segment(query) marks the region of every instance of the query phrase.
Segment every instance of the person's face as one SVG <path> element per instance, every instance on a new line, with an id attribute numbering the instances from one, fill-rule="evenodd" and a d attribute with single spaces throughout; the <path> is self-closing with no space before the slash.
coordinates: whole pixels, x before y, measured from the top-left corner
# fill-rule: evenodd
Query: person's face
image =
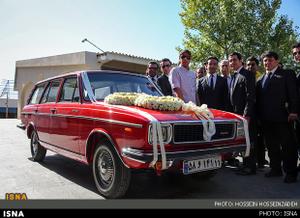
<path id="1" fill-rule="evenodd" d="M 161 70 L 163 73 L 168 75 L 171 70 L 171 63 L 168 61 L 164 61 L 160 63 Z"/>
<path id="2" fill-rule="evenodd" d="M 203 67 L 199 68 L 196 70 L 197 77 L 198 79 L 204 76 L 205 74 L 205 68 Z"/>
<path id="3" fill-rule="evenodd" d="M 258 67 L 255 61 L 247 61 L 247 70 L 251 71 L 252 73 L 256 73 L 258 69 Z"/>
<path id="4" fill-rule="evenodd" d="M 274 59 L 274 57 L 267 57 L 263 58 L 263 60 L 264 67 L 267 71 L 271 71 L 278 66 L 278 62 L 280 61 Z"/>
<path id="5" fill-rule="evenodd" d="M 239 69 L 242 65 L 242 60 L 239 60 L 237 56 L 235 55 L 231 56 L 229 56 L 229 65 L 231 69 L 235 71 Z"/>
<path id="6" fill-rule="evenodd" d="M 149 76 L 153 77 L 157 75 L 157 71 L 158 69 L 156 65 L 154 64 L 149 64 L 147 70 L 147 72 Z"/>
<path id="7" fill-rule="evenodd" d="M 216 72 L 218 67 L 218 61 L 214 59 L 210 59 L 209 61 L 208 59 L 207 66 L 208 73 L 212 74 Z"/>
<path id="8" fill-rule="evenodd" d="M 292 52 L 294 60 L 296 61 L 294 62 L 300 63 L 300 47 L 296 48 L 293 48 Z"/>
<path id="9" fill-rule="evenodd" d="M 222 62 L 220 66 L 220 70 L 222 74 L 227 76 L 229 73 L 229 66 L 228 62 Z"/>
<path id="10" fill-rule="evenodd" d="M 188 53 L 184 53 L 180 55 L 180 63 L 183 67 L 188 68 L 191 60 L 191 57 Z"/>

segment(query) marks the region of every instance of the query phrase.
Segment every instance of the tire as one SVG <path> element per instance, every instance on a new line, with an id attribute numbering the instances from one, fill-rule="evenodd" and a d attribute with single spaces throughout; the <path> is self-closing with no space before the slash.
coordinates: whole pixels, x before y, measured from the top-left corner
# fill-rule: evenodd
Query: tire
<path id="1" fill-rule="evenodd" d="M 93 174 L 95 183 L 97 188 L 101 195 L 107 198 L 119 198 L 125 195 L 125 194 L 128 189 L 130 183 L 131 177 L 131 170 L 124 166 L 116 152 L 112 147 L 112 145 L 108 142 L 105 141 L 98 144 L 100 145 L 96 148 L 93 159 Z"/>
<path id="2" fill-rule="evenodd" d="M 33 131 L 31 135 L 30 146 L 31 153 L 32 157 L 32 160 L 36 162 L 40 162 L 43 161 L 46 155 L 47 150 L 43 147 L 40 145 L 36 131 Z"/>
<path id="3" fill-rule="evenodd" d="M 215 176 L 217 174 L 217 170 L 211 170 L 209 171 L 202 172 L 198 173 L 189 175 L 194 179 L 197 180 L 208 180 Z"/>

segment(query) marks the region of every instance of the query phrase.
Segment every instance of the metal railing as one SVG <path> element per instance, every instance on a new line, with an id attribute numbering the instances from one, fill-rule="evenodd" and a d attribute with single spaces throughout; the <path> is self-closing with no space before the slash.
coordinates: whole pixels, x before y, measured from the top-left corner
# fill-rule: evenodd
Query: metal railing
<path id="1" fill-rule="evenodd" d="M 8 118 L 9 106 L 8 104 L 10 99 L 18 99 L 18 92 L 16 91 L 14 91 L 14 82 L 13 80 L 9 80 L 3 79 L 0 83 L 0 98 L 2 99 L 6 99 L 5 102 L 6 109 L 6 113 L 5 117 Z"/>

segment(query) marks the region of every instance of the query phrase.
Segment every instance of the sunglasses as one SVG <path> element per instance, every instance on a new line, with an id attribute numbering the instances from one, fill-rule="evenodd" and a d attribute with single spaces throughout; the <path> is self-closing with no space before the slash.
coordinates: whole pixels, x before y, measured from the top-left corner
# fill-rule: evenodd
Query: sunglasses
<path id="1" fill-rule="evenodd" d="M 157 67 L 150 67 L 147 69 L 153 70 L 157 70 Z"/>
<path id="2" fill-rule="evenodd" d="M 186 56 L 184 55 L 179 58 L 184 59 L 190 60 L 192 58 L 190 56 Z"/>
<path id="3" fill-rule="evenodd" d="M 293 55 L 294 56 L 298 55 L 296 54 L 300 55 L 300 51 L 296 52 L 294 52 Z"/>
<path id="4" fill-rule="evenodd" d="M 172 65 L 162 65 L 162 68 L 170 67 Z"/>

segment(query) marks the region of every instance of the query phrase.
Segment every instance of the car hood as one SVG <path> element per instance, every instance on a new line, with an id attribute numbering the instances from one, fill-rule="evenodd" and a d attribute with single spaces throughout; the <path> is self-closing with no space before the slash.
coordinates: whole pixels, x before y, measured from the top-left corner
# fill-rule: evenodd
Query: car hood
<path id="1" fill-rule="evenodd" d="M 103 103 L 111 109 L 114 109 L 115 112 L 119 112 L 124 113 L 137 117 L 145 118 L 149 120 L 152 118 L 150 117 L 152 117 L 161 122 L 174 121 L 179 121 L 183 120 L 188 121 L 196 121 L 200 119 L 192 112 L 176 111 L 175 112 L 169 111 L 163 111 L 146 109 L 141 107 L 131 106 L 127 106 L 111 105 Z M 213 109 L 210 109 L 214 116 L 214 120 L 239 119 L 238 116 L 232 113 L 227 112 Z"/>

